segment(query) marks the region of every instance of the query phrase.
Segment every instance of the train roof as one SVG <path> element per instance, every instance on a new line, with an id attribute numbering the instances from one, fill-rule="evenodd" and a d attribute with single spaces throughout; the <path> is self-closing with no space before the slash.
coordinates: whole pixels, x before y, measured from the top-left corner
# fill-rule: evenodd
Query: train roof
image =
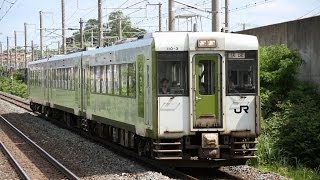
<path id="1" fill-rule="evenodd" d="M 194 51 L 198 50 L 197 45 L 197 41 L 201 39 L 211 39 L 216 40 L 217 46 L 212 50 L 258 50 L 258 42 L 257 37 L 251 35 L 237 34 L 233 33 L 211 32 L 155 32 L 153 33 L 148 33 L 141 37 L 131 41 L 118 44 L 111 46 L 96 49 L 92 50 L 73 53 L 65 55 L 57 55 L 52 57 L 39 60 L 27 63 L 30 65 L 41 63 L 49 61 L 54 61 L 63 59 L 67 59 L 82 56 L 89 56 L 102 53 L 111 52 L 115 52 L 119 50 L 142 47 L 152 45 L 154 42 L 154 47 L 156 51 L 167 51 L 172 48 L 177 51 Z"/>
<path id="2" fill-rule="evenodd" d="M 156 32 L 154 33 L 146 34 L 144 38 L 153 38 L 155 42 L 155 51 L 167 51 L 167 47 L 178 47 L 179 50 L 184 51 L 193 51 L 198 50 L 196 45 L 199 39 L 211 39 L 216 40 L 217 46 L 214 50 L 258 50 L 258 41 L 256 36 L 240 34 L 233 33 L 213 32 Z"/>

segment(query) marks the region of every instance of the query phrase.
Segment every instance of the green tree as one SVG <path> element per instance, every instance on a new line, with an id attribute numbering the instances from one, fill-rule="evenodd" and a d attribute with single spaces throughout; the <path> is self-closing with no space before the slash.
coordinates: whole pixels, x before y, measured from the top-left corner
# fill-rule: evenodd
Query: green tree
<path id="1" fill-rule="evenodd" d="M 131 22 L 129 17 L 124 15 L 122 11 L 115 11 L 110 14 L 109 19 L 109 24 L 103 24 L 103 28 L 106 30 L 104 34 L 106 36 L 118 36 L 119 34 L 119 24 L 121 19 L 122 30 L 123 34 L 123 38 L 128 38 L 133 37 L 140 33 L 144 33 L 147 31 L 146 30 L 134 27 L 133 26 Z M 99 31 L 98 26 L 98 20 L 96 19 L 90 19 L 85 23 L 84 30 L 84 39 L 88 41 L 91 37 L 91 36 L 93 32 L 94 44 L 95 45 L 97 45 L 98 35 Z M 73 33 L 73 36 L 77 46 L 79 46 L 80 38 L 80 33 L 81 32 L 77 31 Z M 86 44 L 88 45 L 92 43 L 91 42 Z"/>
<path id="2" fill-rule="evenodd" d="M 278 45 L 274 46 L 271 46 L 260 48 L 260 52 L 259 56 L 260 60 L 260 77 L 262 97 L 262 103 L 264 115 L 267 117 L 269 114 L 277 110 L 276 103 L 283 101 L 287 97 L 288 93 L 294 86 L 296 82 L 296 75 L 298 71 L 301 64 L 301 58 L 297 52 L 289 49 L 284 45 Z"/>
<path id="3" fill-rule="evenodd" d="M 119 26 L 121 20 L 121 23 L 123 35 L 124 38 L 128 38 L 133 37 L 138 34 L 147 32 L 146 31 L 146 30 L 138 28 L 133 27 L 132 25 L 129 17 L 124 15 L 122 11 L 115 11 L 110 14 L 109 19 L 110 31 L 109 35 L 113 36 L 117 36 L 119 33 Z"/>

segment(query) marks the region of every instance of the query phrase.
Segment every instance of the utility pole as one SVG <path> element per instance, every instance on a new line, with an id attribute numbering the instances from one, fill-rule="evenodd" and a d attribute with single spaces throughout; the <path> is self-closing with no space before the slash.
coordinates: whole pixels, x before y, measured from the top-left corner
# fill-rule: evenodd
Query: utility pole
<path id="1" fill-rule="evenodd" d="M 163 31 L 162 30 L 162 4 L 161 3 L 157 4 L 159 5 L 159 32 Z"/>
<path id="2" fill-rule="evenodd" d="M 83 21 L 81 17 L 80 19 L 80 23 L 79 21 L 80 25 L 80 48 L 83 49 L 84 48 L 83 45 Z"/>
<path id="3" fill-rule="evenodd" d="M 122 38 L 122 20 L 120 17 L 119 22 L 119 27 L 118 31 L 119 39 L 120 41 Z"/>
<path id="4" fill-rule="evenodd" d="M 7 69 L 9 65 L 10 68 L 9 61 L 9 38 L 7 35 Z"/>
<path id="5" fill-rule="evenodd" d="M 3 67 L 3 55 L 2 42 L 0 42 L 0 51 L 1 57 L 0 55 L 1 61 L 1 67 Z"/>
<path id="6" fill-rule="evenodd" d="M 14 32 L 14 36 L 15 50 L 15 61 L 14 68 L 17 69 L 17 34 L 15 30 Z"/>
<path id="7" fill-rule="evenodd" d="M 220 31 L 220 27 L 218 26 L 220 25 L 219 8 L 220 7 L 219 2 L 221 0 L 212 0 L 212 32 L 218 32 Z"/>
<path id="8" fill-rule="evenodd" d="M 24 60 L 24 66 L 26 69 L 27 65 L 27 23 L 24 23 L 24 33 L 25 45 Z"/>
<path id="9" fill-rule="evenodd" d="M 9 56 L 10 56 L 9 67 L 10 72 L 11 71 L 12 57 L 12 53 L 11 50 Z"/>
<path id="10" fill-rule="evenodd" d="M 31 50 L 32 52 L 31 57 L 31 61 L 34 61 L 34 43 L 32 39 L 31 44 Z"/>
<path id="11" fill-rule="evenodd" d="M 62 45 L 63 43 L 62 48 L 62 54 L 66 54 L 66 39 L 65 30 L 66 32 L 65 25 L 65 0 L 61 0 L 61 4 L 62 18 Z"/>
<path id="12" fill-rule="evenodd" d="M 175 31 L 175 19 L 174 4 L 174 0 L 169 0 L 168 6 L 169 14 L 169 31 Z"/>
<path id="13" fill-rule="evenodd" d="M 42 15 L 42 11 L 39 11 L 40 19 L 40 58 L 43 58 L 43 28 Z"/>
<path id="14" fill-rule="evenodd" d="M 228 33 L 229 31 L 229 0 L 225 0 L 225 32 Z"/>
<path id="15" fill-rule="evenodd" d="M 91 29 L 91 47 L 95 46 L 94 45 L 93 38 L 93 29 Z"/>
<path id="16" fill-rule="evenodd" d="M 243 26 L 243 30 L 247 29 L 246 28 L 246 24 L 244 23 L 241 25 Z"/>
<path id="17" fill-rule="evenodd" d="M 98 15 L 99 31 L 99 37 L 98 39 L 99 43 L 99 47 L 102 47 L 103 45 L 103 30 L 102 15 L 102 0 L 98 0 Z"/>
<path id="18" fill-rule="evenodd" d="M 58 50 L 57 48 L 58 52 L 58 56 L 60 53 L 60 41 L 58 41 Z"/>

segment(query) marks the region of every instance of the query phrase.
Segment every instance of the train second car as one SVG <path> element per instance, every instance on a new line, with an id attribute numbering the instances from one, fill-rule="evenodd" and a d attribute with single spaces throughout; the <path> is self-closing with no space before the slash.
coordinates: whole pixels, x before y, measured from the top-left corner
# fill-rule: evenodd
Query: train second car
<path id="1" fill-rule="evenodd" d="M 57 117 L 64 120 L 67 125 L 78 127 L 137 151 L 141 155 L 145 155 L 158 160 L 176 162 L 177 166 L 191 166 L 197 162 L 205 162 L 214 166 L 234 164 L 243 164 L 247 159 L 254 158 L 256 139 L 260 130 L 260 117 L 258 43 L 257 38 L 253 36 L 227 33 L 177 32 L 160 32 L 148 34 L 132 41 L 103 48 L 66 55 L 52 57 L 28 63 L 30 103 L 31 108 L 48 116 Z"/>

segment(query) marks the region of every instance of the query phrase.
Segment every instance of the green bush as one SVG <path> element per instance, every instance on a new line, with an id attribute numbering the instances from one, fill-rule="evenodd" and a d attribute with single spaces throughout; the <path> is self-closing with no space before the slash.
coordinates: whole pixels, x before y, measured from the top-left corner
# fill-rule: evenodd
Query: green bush
<path id="1" fill-rule="evenodd" d="M 294 86 L 296 82 L 296 75 L 298 71 L 301 64 L 301 59 L 298 53 L 289 49 L 284 45 L 279 45 L 275 46 L 271 46 L 260 48 L 259 54 L 260 62 L 260 77 L 262 100 L 262 106 L 263 112 L 266 117 L 271 113 L 279 109 L 274 105 L 282 101 L 286 98 L 287 94 Z"/>
<path id="2" fill-rule="evenodd" d="M 265 47 L 260 49 L 261 85 L 261 100 L 263 120 L 262 125 L 262 134 L 258 139 L 258 145 L 257 160 L 260 165 L 271 165 L 275 163 L 284 165 L 303 166 L 314 168 L 319 167 L 320 163 L 320 98 L 317 92 L 317 87 L 311 84 L 298 81 L 296 77 L 301 61 L 298 53 L 289 49 L 283 45 Z"/>
<path id="3" fill-rule="evenodd" d="M 25 98 L 29 97 L 28 96 L 27 89 L 27 84 L 23 83 L 22 79 L 21 81 L 22 75 L 18 72 L 13 72 L 12 79 L 7 77 L 1 76 L 0 77 L 0 91 L 6 92 L 11 94 Z"/>

